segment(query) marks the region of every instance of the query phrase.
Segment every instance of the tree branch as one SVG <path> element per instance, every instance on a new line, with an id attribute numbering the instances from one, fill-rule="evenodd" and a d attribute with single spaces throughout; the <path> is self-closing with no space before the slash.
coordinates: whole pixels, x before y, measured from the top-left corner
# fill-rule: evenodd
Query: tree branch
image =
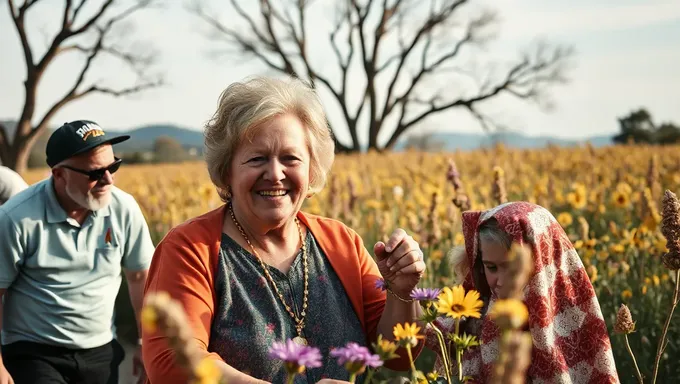
<path id="1" fill-rule="evenodd" d="M 456 0 L 449 4 L 438 12 L 431 10 L 429 16 L 416 33 L 407 47 L 403 49 L 398 55 L 398 62 L 397 67 L 388 87 L 387 94 L 385 98 L 385 103 L 383 107 L 383 114 L 388 116 L 391 109 L 389 104 L 400 76 L 411 53 L 424 36 L 430 35 L 435 27 L 443 23 L 453 15 L 456 10 L 469 0 Z M 456 55 L 460 46 L 465 42 L 465 38 L 463 41 L 458 43 L 452 54 L 448 57 L 452 57 Z M 413 81 L 411 91 L 415 85 L 418 81 Z M 422 71 L 417 75 L 418 79 L 422 76 Z M 470 28 L 474 25 L 471 23 Z M 397 100 L 392 105 L 396 104 Z"/>
<path id="2" fill-rule="evenodd" d="M 113 4 L 114 0 L 106 0 L 102 5 L 97 13 L 90 18 L 85 24 L 73 31 L 71 31 L 68 29 L 62 30 L 66 34 L 65 38 L 70 37 L 81 34 L 87 30 L 95 24 L 103 15 L 109 7 Z M 130 8 L 126 11 L 121 14 L 119 19 L 121 19 L 133 12 L 137 9 L 144 7 L 145 2 L 139 2 L 138 4 Z M 75 20 L 71 20 L 70 26 Z M 84 4 L 85 0 L 83 0 Z"/>
<path id="3" fill-rule="evenodd" d="M 8 4 L 14 25 L 19 35 L 22 48 L 24 52 L 24 56 L 27 67 L 33 66 L 33 54 L 27 36 L 24 23 L 26 11 L 37 1 L 25 1 L 23 5 L 17 10 L 14 4 L 14 0 L 8 0 Z"/>
<path id="4" fill-rule="evenodd" d="M 470 86 L 474 93 L 458 95 L 458 98 L 442 94 L 420 100 L 418 94 L 426 82 L 439 76 L 465 74 L 469 77 L 470 68 L 458 69 L 454 62 L 465 48 L 474 44 L 480 45 L 488 38 L 483 33 L 496 19 L 494 13 L 484 12 L 467 20 L 459 34 L 457 16 L 466 14 L 462 10 L 471 0 L 343 0 L 336 3 L 339 8 L 336 18 L 329 25 L 329 47 L 339 67 L 339 86 L 333 86 L 332 76 L 312 65 L 312 52 L 308 50 L 310 31 L 306 30 L 310 9 L 308 0 L 289 0 L 284 8 L 270 0 L 259 0 L 259 13 L 252 15 L 246 13 L 237 0 L 230 0 L 238 19 L 244 22 L 245 28 L 226 26 L 204 12 L 196 12 L 230 45 L 266 64 L 271 69 L 308 80 L 316 89 L 321 83 L 329 90 L 342 113 L 349 129 L 354 148 L 358 149 L 357 121 L 365 117 L 368 125 L 369 148 L 378 148 L 377 138 L 389 117 L 394 116 L 398 121 L 388 143 L 392 143 L 403 133 L 429 116 L 451 108 L 463 107 L 479 120 L 485 130 L 489 128 L 490 120 L 477 104 L 503 93 L 522 99 L 538 100 L 546 86 L 565 80 L 562 66 L 565 55 L 556 54 L 552 59 L 546 50 L 535 52 L 512 65 L 502 77 L 490 77 L 487 82 L 477 81 Z M 348 93 L 352 87 L 350 70 L 356 70 L 366 83 L 353 96 Z M 357 108 L 350 108 L 348 99 L 361 98 Z M 390 35 L 395 35 L 396 53 L 386 51 L 392 45 Z M 353 68 L 355 60 L 361 68 Z M 455 31 L 457 36 L 447 36 Z"/>
<path id="5" fill-rule="evenodd" d="M 559 82 L 564 79 L 561 71 L 563 62 L 572 54 L 572 50 L 562 47 L 556 47 L 548 58 L 544 57 L 543 52 L 546 46 L 540 45 L 536 48 L 536 55 L 532 57 L 525 55 L 523 59 L 510 68 L 503 80 L 492 86 L 488 90 L 479 92 L 476 96 L 456 99 L 443 104 L 437 103 L 437 95 L 428 100 L 429 108 L 417 115 L 409 121 L 405 121 L 405 112 L 409 101 L 418 101 L 413 99 L 403 102 L 402 111 L 397 127 L 387 145 L 393 145 L 401 134 L 430 115 L 456 107 L 464 107 L 483 123 L 483 127 L 488 128 L 485 118 L 474 107 L 477 103 L 493 98 L 503 92 L 519 98 L 532 98 L 538 96 L 540 84 Z M 527 89 L 518 89 L 523 86 Z"/>

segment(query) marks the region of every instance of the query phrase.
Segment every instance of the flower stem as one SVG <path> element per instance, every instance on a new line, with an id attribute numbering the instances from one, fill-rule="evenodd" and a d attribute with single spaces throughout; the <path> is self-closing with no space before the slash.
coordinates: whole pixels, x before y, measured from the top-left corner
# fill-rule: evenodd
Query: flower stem
<path id="1" fill-rule="evenodd" d="M 370 384 L 372 383 L 372 379 L 374 371 L 373 369 L 368 369 L 367 378 L 366 376 L 365 384 Z"/>
<path id="2" fill-rule="evenodd" d="M 406 344 L 405 348 L 406 348 L 410 363 L 413 377 L 417 377 L 415 364 L 414 363 L 411 351 L 411 346 L 410 344 Z"/>
<path id="3" fill-rule="evenodd" d="M 287 377 L 287 384 L 294 384 L 295 374 L 291 373 L 289 373 Z"/>
<path id="4" fill-rule="evenodd" d="M 442 333 L 434 324 L 435 323 L 430 323 L 436 334 L 440 345 L 443 360 L 444 360 L 445 371 L 447 383 L 451 383 L 450 362 L 450 357 L 446 348 L 446 345 L 444 337 Z"/>
<path id="5" fill-rule="evenodd" d="M 658 346 L 657 351 L 654 367 L 652 382 L 652 384 L 656 383 L 661 356 L 663 355 L 663 350 L 665 349 L 667 332 L 675 309 L 678 303 L 678 297 L 680 290 L 680 270 L 675 270 L 675 277 L 676 283 L 672 301 L 668 316 L 666 320 Z"/>
<path id="6" fill-rule="evenodd" d="M 625 342 L 628 351 L 633 361 L 636 372 L 636 375 L 640 384 L 643 384 L 643 380 L 636 360 L 633 352 L 630 346 L 627 334 L 624 334 Z"/>
<path id="7" fill-rule="evenodd" d="M 355 373 L 351 373 L 349 378 L 349 382 L 351 383 L 355 383 L 357 374 Z"/>
<path id="8" fill-rule="evenodd" d="M 462 349 L 461 351 L 458 345 L 455 346 L 456 350 L 456 359 L 458 370 L 458 381 L 461 382 L 463 381 L 462 362 Z M 460 318 L 455 319 L 455 335 L 459 337 L 460 329 Z"/>
<path id="9" fill-rule="evenodd" d="M 456 357 L 458 368 L 458 378 L 459 382 L 463 382 L 462 362 L 462 357 L 463 351 L 456 347 Z"/>

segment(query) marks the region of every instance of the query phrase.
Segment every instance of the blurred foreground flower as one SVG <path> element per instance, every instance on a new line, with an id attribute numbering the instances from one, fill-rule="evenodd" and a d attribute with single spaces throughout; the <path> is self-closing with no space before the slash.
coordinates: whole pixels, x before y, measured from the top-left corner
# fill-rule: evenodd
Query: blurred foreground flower
<path id="1" fill-rule="evenodd" d="M 489 318 L 497 324 L 502 329 L 519 329 L 525 324 L 528 319 L 529 314 L 527 308 L 522 301 L 515 299 L 508 299 L 506 300 L 499 300 L 493 303 L 493 304 L 489 311 Z"/>
<path id="2" fill-rule="evenodd" d="M 296 375 L 303 373 L 306 368 L 313 368 L 322 366 L 320 350 L 314 347 L 296 344 L 291 338 L 283 342 L 274 342 L 269 351 L 270 357 L 283 361 L 288 375 L 287 382 L 293 383 Z"/>
<path id="3" fill-rule="evenodd" d="M 146 332 L 152 333 L 159 332 L 168 338 L 168 342 L 175 353 L 175 358 L 188 374 L 190 383 L 201 384 L 216 384 L 222 382 L 221 374 L 213 358 L 204 358 L 193 337 L 191 329 L 182 306 L 165 292 L 153 292 L 146 295 L 141 317 L 142 326 Z"/>
<path id="4" fill-rule="evenodd" d="M 526 372 L 531 362 L 532 339 L 530 333 L 515 331 L 511 331 L 503 337 L 502 348 L 492 374 L 491 384 L 524 384 L 526 381 Z"/>
<path id="5" fill-rule="evenodd" d="M 377 368 L 383 365 L 383 361 L 381 360 L 379 355 L 375 355 L 370 352 L 368 348 L 361 346 L 354 342 L 350 342 L 345 347 L 332 349 L 330 352 L 330 356 L 337 358 L 339 364 L 344 366 L 346 370 L 351 374 L 349 380 L 352 384 L 356 381 L 356 377 L 361 374 L 364 373 L 367 367 Z M 370 378 L 365 381 L 370 382 Z"/>
<path id="6" fill-rule="evenodd" d="M 531 248 L 527 245 L 513 242 L 508 253 L 508 260 L 506 268 L 507 282 L 499 289 L 498 296 L 503 299 L 521 299 L 523 290 L 527 283 L 532 273 L 534 265 Z"/>
<path id="7" fill-rule="evenodd" d="M 667 343 L 667 334 L 673 315 L 675 309 L 678 303 L 680 291 L 680 204 L 677 197 L 673 192 L 666 189 L 663 200 L 663 205 L 662 232 L 666 239 L 668 252 L 663 257 L 663 264 L 675 273 L 675 287 L 668 315 L 665 322 L 660 339 L 659 338 L 657 349 L 652 380 L 652 384 L 656 384 L 660 361 Z"/>

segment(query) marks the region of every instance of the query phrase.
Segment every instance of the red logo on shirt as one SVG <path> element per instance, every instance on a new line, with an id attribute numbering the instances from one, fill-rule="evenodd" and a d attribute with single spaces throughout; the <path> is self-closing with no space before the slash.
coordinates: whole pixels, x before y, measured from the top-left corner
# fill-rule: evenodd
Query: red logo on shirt
<path id="1" fill-rule="evenodd" d="M 105 238 L 105 242 L 106 244 L 110 244 L 111 242 L 111 228 L 109 227 L 106 233 Z"/>

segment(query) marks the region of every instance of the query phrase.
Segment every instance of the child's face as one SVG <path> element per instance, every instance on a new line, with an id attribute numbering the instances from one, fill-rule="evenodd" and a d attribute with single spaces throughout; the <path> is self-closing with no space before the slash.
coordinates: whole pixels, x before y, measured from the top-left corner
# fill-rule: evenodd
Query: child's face
<path id="1" fill-rule="evenodd" d="M 504 245 L 489 241 L 481 241 L 480 248 L 485 277 L 488 285 L 493 296 L 498 297 L 498 292 L 504 283 L 508 261 L 508 250 Z"/>

